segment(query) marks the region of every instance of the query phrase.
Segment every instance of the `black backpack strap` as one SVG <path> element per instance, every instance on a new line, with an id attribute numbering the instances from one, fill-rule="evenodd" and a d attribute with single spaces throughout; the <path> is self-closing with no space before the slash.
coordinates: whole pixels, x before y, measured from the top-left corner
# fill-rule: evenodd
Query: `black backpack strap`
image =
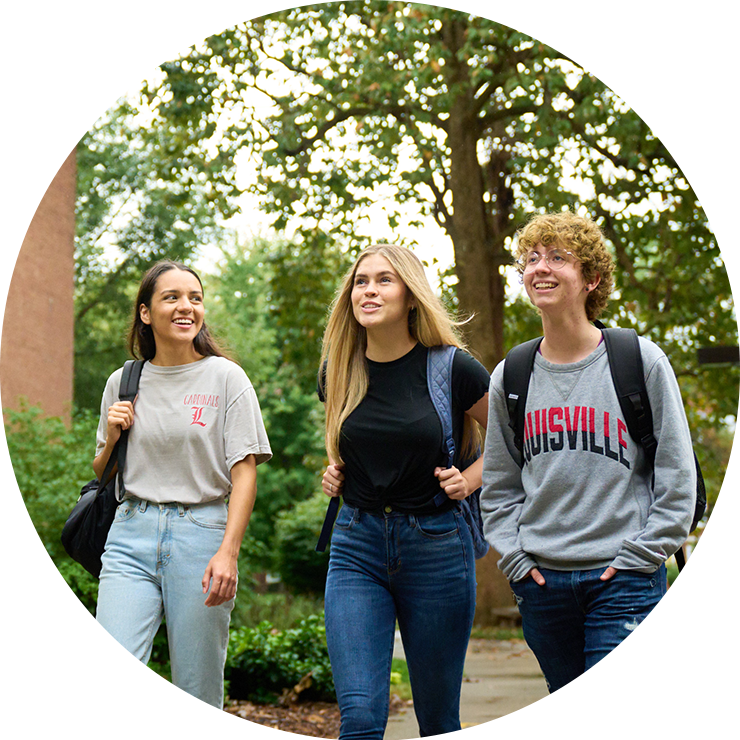
<path id="1" fill-rule="evenodd" d="M 127 360 L 124 365 L 119 388 L 119 400 L 133 402 L 136 397 L 142 370 L 145 360 Z M 123 472 L 127 451 L 129 430 L 122 430 L 119 440 L 116 445 L 115 456 L 111 453 L 111 459 L 115 459 L 118 464 L 118 485 L 119 497 L 124 493 L 123 478 Z M 107 481 L 107 476 L 104 474 L 103 481 Z"/>
<path id="2" fill-rule="evenodd" d="M 638 336 L 634 329 L 616 328 L 603 328 L 602 333 L 606 347 L 613 382 L 629 433 L 635 442 L 643 447 L 650 465 L 654 465 L 657 442 L 653 433 L 653 418 L 644 378 L 644 371 Z"/>
<path id="3" fill-rule="evenodd" d="M 145 360 L 127 360 L 124 365 L 119 390 L 119 399 L 123 401 L 129 401 L 133 402 L 137 394 L 142 371 Z"/>
<path id="4" fill-rule="evenodd" d="M 338 512 L 340 501 L 340 496 L 331 497 L 327 510 L 317 544 L 315 548 L 315 552 L 324 552 L 329 541 Z"/>
<path id="5" fill-rule="evenodd" d="M 509 416 L 509 425 L 514 432 L 514 442 L 520 454 L 519 466 L 523 467 L 524 462 L 523 443 L 527 394 L 535 357 L 543 338 L 539 337 L 516 346 L 511 349 L 505 358 L 504 367 L 504 395 Z"/>

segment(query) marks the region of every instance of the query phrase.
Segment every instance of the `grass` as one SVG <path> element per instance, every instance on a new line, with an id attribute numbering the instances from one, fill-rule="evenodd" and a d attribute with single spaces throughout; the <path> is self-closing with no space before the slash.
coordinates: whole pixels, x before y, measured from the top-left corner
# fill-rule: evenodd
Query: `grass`
<path id="1" fill-rule="evenodd" d="M 391 669 L 391 693 L 395 694 L 404 700 L 410 700 L 412 696 L 407 664 L 405 660 L 398 658 L 393 658 Z"/>
<path id="2" fill-rule="evenodd" d="M 523 639 L 523 632 L 521 628 L 480 627 L 473 627 L 471 634 L 471 639 L 515 640 L 519 640 Z"/>
<path id="3" fill-rule="evenodd" d="M 246 588 L 238 592 L 231 620 L 231 628 L 235 629 L 243 626 L 252 627 L 263 621 L 268 621 L 276 628 L 281 630 L 293 628 L 303 619 L 313 614 L 322 613 L 324 606 L 322 596 L 293 595 L 288 593 L 277 593 L 257 594 Z"/>

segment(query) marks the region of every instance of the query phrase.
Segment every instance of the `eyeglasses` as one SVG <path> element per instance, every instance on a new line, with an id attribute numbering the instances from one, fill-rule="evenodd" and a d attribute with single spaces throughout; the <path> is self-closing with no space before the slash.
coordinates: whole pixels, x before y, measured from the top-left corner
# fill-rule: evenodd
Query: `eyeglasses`
<path id="1" fill-rule="evenodd" d="M 528 252 L 524 257 L 518 260 L 518 265 L 525 273 L 534 270 L 543 257 L 550 268 L 557 271 L 563 268 L 565 264 L 577 262 L 578 258 L 571 252 L 567 250 L 559 248 L 553 248 L 542 254 L 533 250 Z"/>

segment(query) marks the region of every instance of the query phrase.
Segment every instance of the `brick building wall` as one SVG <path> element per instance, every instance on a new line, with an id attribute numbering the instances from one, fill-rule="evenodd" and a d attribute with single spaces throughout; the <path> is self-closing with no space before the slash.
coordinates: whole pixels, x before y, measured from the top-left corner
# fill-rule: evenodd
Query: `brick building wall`
<path id="1" fill-rule="evenodd" d="M 73 394 L 74 284 L 74 216 L 76 185 L 76 162 L 74 151 L 63 164 L 47 190 L 32 220 L 19 253 L 10 284 L 3 323 L 0 351 L 0 390 L 3 408 L 18 408 L 19 398 L 24 397 L 33 405 L 40 405 L 47 415 L 60 416 L 69 421 Z"/>

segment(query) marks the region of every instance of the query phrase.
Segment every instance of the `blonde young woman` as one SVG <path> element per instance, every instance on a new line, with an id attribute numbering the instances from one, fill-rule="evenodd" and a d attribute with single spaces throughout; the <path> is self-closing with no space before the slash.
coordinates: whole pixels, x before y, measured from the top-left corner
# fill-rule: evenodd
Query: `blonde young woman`
<path id="1" fill-rule="evenodd" d="M 463 471 L 445 466 L 442 429 L 427 389 L 426 371 L 427 347 L 443 344 L 459 346 L 453 363 L 452 382 L 453 426 L 457 449 L 465 451 L 478 443 L 476 422 L 485 427 L 487 419 L 489 372 L 465 351 L 456 326 L 430 288 L 420 261 L 410 250 L 392 245 L 375 245 L 363 251 L 342 282 L 325 332 L 320 395 L 326 406 L 326 442 L 330 461 L 322 480 L 327 496 L 343 496 L 344 501 L 333 532 L 325 602 L 327 638 L 341 716 L 341 738 L 382 738 L 387 724 L 391 665 L 396 620 L 400 628 L 413 692 L 414 706 L 422 737 L 460 730 L 459 703 L 463 667 L 475 606 L 475 564 L 471 535 L 457 504 L 481 485 L 482 458 Z M 433 502 L 440 489 L 448 496 L 440 507 Z"/>

